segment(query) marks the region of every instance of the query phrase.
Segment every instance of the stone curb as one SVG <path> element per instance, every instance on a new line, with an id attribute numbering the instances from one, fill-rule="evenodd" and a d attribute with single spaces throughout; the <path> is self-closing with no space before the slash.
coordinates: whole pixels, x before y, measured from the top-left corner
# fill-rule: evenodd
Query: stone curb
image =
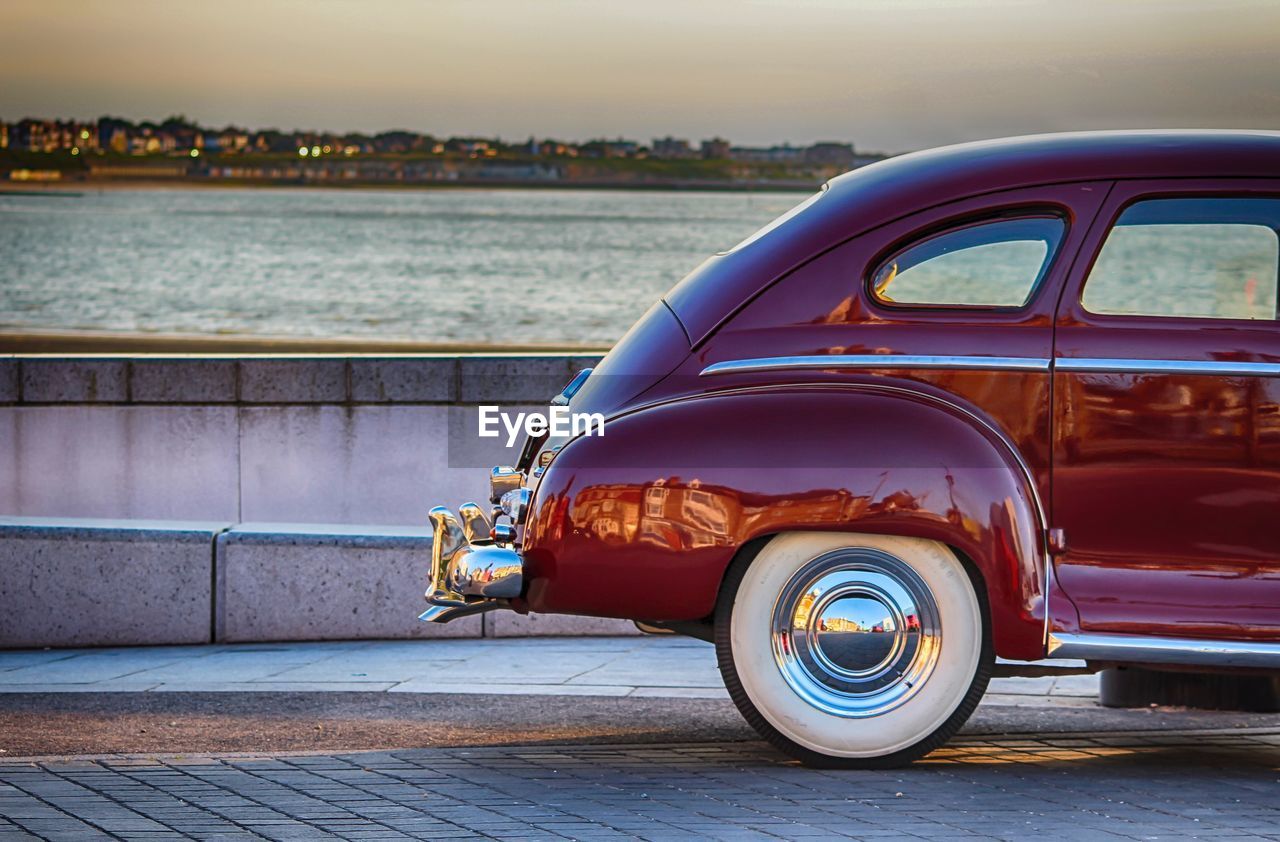
<path id="1" fill-rule="evenodd" d="M 0 603 L 13 607 L 0 614 L 0 648 L 326 640 L 508 637 L 639 634 L 631 622 L 559 615 L 522 615 L 509 611 L 497 611 L 440 625 L 419 622 L 432 539 L 428 528 L 337 524 L 284 524 L 5 517 L 0 518 Z"/>

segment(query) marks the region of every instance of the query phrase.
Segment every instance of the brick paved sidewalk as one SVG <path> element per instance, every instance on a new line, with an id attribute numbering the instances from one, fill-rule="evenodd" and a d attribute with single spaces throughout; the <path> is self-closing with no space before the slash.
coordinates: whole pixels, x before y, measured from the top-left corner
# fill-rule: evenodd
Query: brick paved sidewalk
<path id="1" fill-rule="evenodd" d="M 619 747 L 553 746 L 425 750 L 327 755 L 152 757 L 0 762 L 0 839 L 43 837 L 59 839 L 193 837 L 203 839 L 421 838 L 641 839 L 978 838 L 1077 840 L 1223 838 L 1280 840 L 1280 728 L 1240 732 L 1167 732 L 1098 737 L 1011 737 L 959 740 L 914 767 L 887 772 L 822 771 L 800 768 L 759 743 Z"/>

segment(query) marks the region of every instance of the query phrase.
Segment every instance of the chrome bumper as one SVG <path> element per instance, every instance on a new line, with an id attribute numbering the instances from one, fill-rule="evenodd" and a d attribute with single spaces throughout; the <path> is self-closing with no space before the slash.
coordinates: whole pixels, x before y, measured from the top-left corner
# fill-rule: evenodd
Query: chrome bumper
<path id="1" fill-rule="evenodd" d="M 433 531 L 432 555 L 426 601 L 432 606 L 418 617 L 422 621 L 443 623 L 460 617 L 508 606 L 509 600 L 520 596 L 524 585 L 522 556 L 516 547 L 514 526 L 505 524 L 493 525 L 476 503 L 465 503 L 456 515 L 444 506 L 433 508 L 428 515 Z M 502 512 L 509 514 L 517 525 L 522 521 L 527 507 L 527 492 L 520 481 L 524 478 L 510 469 L 495 469 L 492 484 L 495 492 L 502 492 Z"/>

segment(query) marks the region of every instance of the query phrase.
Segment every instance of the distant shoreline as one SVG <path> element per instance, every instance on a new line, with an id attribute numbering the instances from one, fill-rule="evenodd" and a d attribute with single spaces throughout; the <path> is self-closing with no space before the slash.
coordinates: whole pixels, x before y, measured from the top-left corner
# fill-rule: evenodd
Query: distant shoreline
<path id="1" fill-rule="evenodd" d="M 495 344 L 468 342 L 434 342 L 404 339 L 391 340 L 353 337 L 307 337 L 237 334 L 190 334 L 0 327 L 0 354 L 28 354 L 183 355 L 194 354 L 239 355 L 249 354 L 310 355 L 413 354 L 558 353 L 602 354 L 609 350 L 606 345 L 565 343 L 529 343 Z"/>
<path id="2" fill-rule="evenodd" d="M 638 182 L 630 181 L 581 181 L 467 180 L 401 183 L 374 181 L 333 181 L 299 182 L 275 180 L 197 179 L 173 178 L 139 179 L 112 178 L 95 180 L 71 180 L 55 182 L 18 182 L 0 183 L 0 196 L 8 195 L 37 197 L 48 194 L 80 194 L 115 190 L 196 189 L 364 190 L 383 191 L 488 190 L 584 190 L 646 192 L 658 191 L 736 193 L 769 192 L 813 192 L 821 186 L 815 182 L 724 183 L 705 181 Z"/>

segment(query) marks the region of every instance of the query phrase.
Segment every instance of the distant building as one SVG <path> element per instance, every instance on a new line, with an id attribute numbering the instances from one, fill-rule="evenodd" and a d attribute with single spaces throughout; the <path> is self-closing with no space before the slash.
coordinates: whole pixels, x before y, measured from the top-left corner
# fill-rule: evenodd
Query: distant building
<path id="1" fill-rule="evenodd" d="M 619 138 L 614 140 L 591 140 L 579 148 L 582 157 L 593 158 L 622 158 L 637 157 L 640 148 L 638 142 Z"/>
<path id="2" fill-rule="evenodd" d="M 669 137 L 654 139 L 651 148 L 651 156 L 662 159 L 684 159 L 696 157 L 695 153 L 691 147 L 688 140 Z"/>
<path id="3" fill-rule="evenodd" d="M 820 142 L 808 147 L 804 152 L 804 161 L 809 164 L 820 166 L 833 166 L 845 170 L 853 168 L 856 157 L 852 143 Z"/>
<path id="4" fill-rule="evenodd" d="M 129 148 L 129 133 L 124 127 L 114 126 L 106 129 L 100 129 L 99 136 L 102 148 L 120 154 L 126 153 Z"/>
<path id="5" fill-rule="evenodd" d="M 28 118 L 20 121 L 14 126 L 13 146 L 17 149 L 33 152 L 53 151 L 53 136 L 47 130 L 53 121 L 41 121 Z"/>
<path id="6" fill-rule="evenodd" d="M 565 142 L 547 139 L 537 143 L 533 148 L 532 154 L 544 157 L 577 157 L 579 153 L 579 146 Z"/>
<path id="7" fill-rule="evenodd" d="M 708 160 L 722 160 L 730 158 L 731 149 L 731 145 L 729 141 L 723 138 L 716 137 L 711 139 L 702 141 L 700 149 L 701 157 Z"/>
<path id="8" fill-rule="evenodd" d="M 96 124 L 92 123 L 75 123 L 75 135 L 74 146 L 84 152 L 94 152 L 100 150 L 99 140 L 99 136 Z"/>
<path id="9" fill-rule="evenodd" d="M 395 130 L 378 133 L 372 139 L 374 150 L 383 153 L 406 153 L 414 151 L 425 151 L 424 146 L 427 139 L 417 133 L 404 130 Z"/>
<path id="10" fill-rule="evenodd" d="M 498 153 L 497 143 L 489 139 L 469 137 L 454 137 L 445 142 L 445 152 L 463 154 L 473 158 L 495 157 Z"/>
<path id="11" fill-rule="evenodd" d="M 734 160 L 749 163 L 798 164 L 804 162 L 805 156 L 805 150 L 800 147 L 795 147 L 788 144 L 784 144 L 765 148 L 761 147 L 732 147 L 729 157 Z"/>
<path id="12" fill-rule="evenodd" d="M 6 128 L 7 138 L 7 147 L 32 152 L 52 152 L 75 149 L 87 151 L 97 149 L 97 130 L 93 124 L 58 120 L 45 120 L 26 118 Z"/>
<path id="13" fill-rule="evenodd" d="M 246 130 L 236 128 L 230 125 L 215 135 L 217 147 L 223 153 L 242 153 L 248 151 L 250 147 L 250 133 Z M 210 136 L 206 133 L 206 139 Z"/>
<path id="14" fill-rule="evenodd" d="M 295 154 L 302 143 L 295 134 L 281 132 L 274 129 L 268 129 L 259 132 L 254 140 L 253 145 L 256 151 L 266 153 L 284 153 Z"/>

